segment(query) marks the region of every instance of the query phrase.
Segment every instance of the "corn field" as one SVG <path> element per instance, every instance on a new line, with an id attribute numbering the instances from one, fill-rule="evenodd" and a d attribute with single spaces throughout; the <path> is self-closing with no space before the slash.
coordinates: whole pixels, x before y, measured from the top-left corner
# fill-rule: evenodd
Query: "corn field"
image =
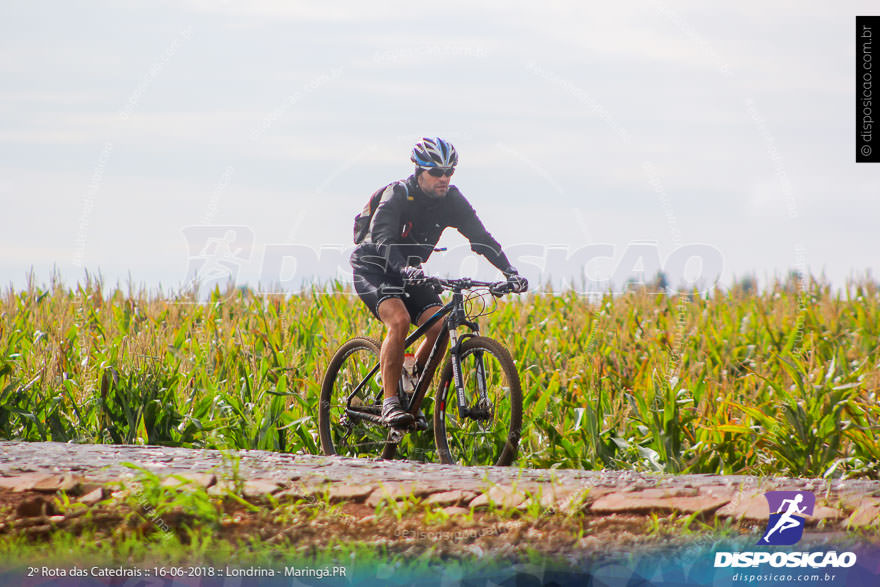
<path id="1" fill-rule="evenodd" d="M 517 465 L 542 468 L 629 469 L 678 473 L 709 473 L 880 478 L 880 407 L 876 398 L 880 384 L 880 295 L 874 282 L 851 283 L 840 292 L 812 279 L 808 283 L 779 282 L 759 293 L 736 287 L 703 295 L 649 293 L 645 289 L 591 301 L 570 292 L 505 298 L 481 323 L 483 333 L 506 344 L 518 364 L 525 401 L 524 428 Z M 74 289 L 56 283 L 3 292 L 0 307 L 0 438 L 11 440 L 146 444 L 317 453 L 317 406 L 322 373 L 337 345 L 356 333 L 382 339 L 383 329 L 354 295 L 340 284 L 300 295 L 259 295 L 242 290 L 214 291 L 209 301 L 106 287 L 100 280 L 87 278 Z M 424 460 L 435 461 L 431 432 L 412 438 Z"/>

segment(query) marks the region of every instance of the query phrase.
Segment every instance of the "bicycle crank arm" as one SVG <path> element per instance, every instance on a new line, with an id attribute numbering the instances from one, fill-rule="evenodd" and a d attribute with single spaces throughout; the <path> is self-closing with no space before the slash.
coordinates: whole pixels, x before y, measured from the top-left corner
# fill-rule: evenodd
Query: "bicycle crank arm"
<path id="1" fill-rule="evenodd" d="M 380 415 L 367 412 L 351 408 L 346 408 L 345 413 L 352 421 L 367 421 L 383 427 L 384 423 Z"/>
<path id="2" fill-rule="evenodd" d="M 375 414 L 354 409 L 348 408 L 345 413 L 348 418 L 354 421 L 367 421 L 378 426 L 385 428 L 390 428 L 392 432 L 397 431 L 402 435 L 411 429 L 422 430 L 427 430 L 427 422 L 417 420 L 412 426 L 405 428 L 401 428 L 388 426 L 381 416 Z"/>

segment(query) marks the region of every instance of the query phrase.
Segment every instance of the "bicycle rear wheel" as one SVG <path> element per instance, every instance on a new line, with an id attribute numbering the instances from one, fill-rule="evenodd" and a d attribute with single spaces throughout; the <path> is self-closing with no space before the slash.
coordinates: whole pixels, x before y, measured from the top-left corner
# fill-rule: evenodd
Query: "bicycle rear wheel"
<path id="1" fill-rule="evenodd" d="M 522 427 L 522 394 L 518 374 L 509 352 L 499 343 L 489 338 L 474 336 L 462 342 L 460 350 L 462 379 L 465 403 L 471 414 L 460 416 L 451 355 L 447 360 L 441 376 L 434 408 L 434 433 L 439 459 L 445 464 L 509 466 L 516 457 Z M 485 404 L 482 400 L 481 387 L 485 389 Z"/>
<path id="2" fill-rule="evenodd" d="M 319 435 L 324 454 L 358 457 L 377 457 L 392 458 L 395 446 L 386 447 L 388 429 L 380 425 L 346 413 L 347 398 L 378 361 L 380 346 L 375 339 L 363 337 L 358 337 L 345 342 L 333 356 L 323 379 L 319 407 Z M 383 393 L 381 376 L 378 371 L 364 383 L 350 403 L 353 409 L 381 416 Z"/>

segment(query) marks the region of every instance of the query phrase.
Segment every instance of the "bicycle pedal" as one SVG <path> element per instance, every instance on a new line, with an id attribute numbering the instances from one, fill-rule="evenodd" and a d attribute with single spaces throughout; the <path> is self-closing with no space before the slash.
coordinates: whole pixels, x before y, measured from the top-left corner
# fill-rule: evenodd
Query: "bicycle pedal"
<path id="1" fill-rule="evenodd" d="M 405 430 L 398 428 L 391 428 L 389 438 L 390 442 L 395 443 L 399 443 L 403 438 L 406 432 Z"/>
<path id="2" fill-rule="evenodd" d="M 415 422 L 415 426 L 418 431 L 424 431 L 428 429 L 427 421 L 422 411 L 420 409 Z"/>

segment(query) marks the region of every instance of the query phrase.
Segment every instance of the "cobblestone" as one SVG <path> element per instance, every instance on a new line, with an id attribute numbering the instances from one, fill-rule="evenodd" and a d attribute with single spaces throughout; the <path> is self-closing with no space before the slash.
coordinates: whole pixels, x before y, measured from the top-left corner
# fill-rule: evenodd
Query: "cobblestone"
<path id="1" fill-rule="evenodd" d="M 522 507 L 531 500 L 539 500 L 542 508 L 566 511 L 574 507 L 595 514 L 678 511 L 684 513 L 698 512 L 723 517 L 759 521 L 768 519 L 768 507 L 763 493 L 772 490 L 810 490 L 817 498 L 814 522 L 822 519 L 829 523 L 858 527 L 874 524 L 880 514 L 880 482 L 864 480 L 797 479 L 710 475 L 667 475 L 625 471 L 541 470 L 491 467 L 469 467 L 244 450 L 225 454 L 219 451 L 151 446 L 87 445 L 80 444 L 0 442 L 0 490 L 23 492 L 38 489 L 49 493 L 60 490 L 90 492 L 88 502 L 107 494 L 93 492 L 98 487 L 135 480 L 141 473 L 131 464 L 166 478 L 176 474 L 216 493 L 234 486 L 233 479 L 244 480 L 245 494 L 256 497 L 271 493 L 277 497 L 301 498 L 328 495 L 331 501 L 352 501 L 373 506 L 385 499 L 404 499 L 411 495 L 450 509 L 467 504 L 473 508 L 493 502 L 509 508 Z"/>
<path id="2" fill-rule="evenodd" d="M 468 502 L 477 496 L 477 493 L 469 491 L 453 490 L 434 493 L 427 498 L 424 503 L 428 505 L 449 506 L 453 506 Z"/>

